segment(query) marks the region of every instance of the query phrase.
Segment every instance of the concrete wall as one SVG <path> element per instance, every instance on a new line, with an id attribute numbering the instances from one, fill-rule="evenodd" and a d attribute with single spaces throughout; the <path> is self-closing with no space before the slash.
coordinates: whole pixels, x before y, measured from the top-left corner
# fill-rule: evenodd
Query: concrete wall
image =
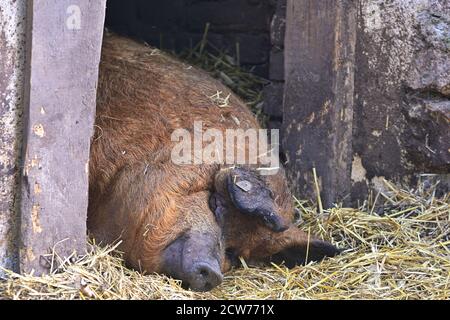
<path id="1" fill-rule="evenodd" d="M 395 0 L 391 1 L 371 0 L 361 0 L 359 12 L 355 83 L 354 131 L 353 136 L 352 193 L 354 199 L 362 199 L 366 194 L 367 187 L 371 185 L 379 186 L 382 177 L 413 185 L 419 173 L 450 174 L 450 0 Z"/>
<path id="2" fill-rule="evenodd" d="M 0 266 L 17 270 L 18 264 L 18 216 L 15 211 L 18 176 L 18 167 L 21 144 L 22 116 L 23 108 L 22 104 L 25 52 L 26 6 L 27 0 L 0 0 Z"/>

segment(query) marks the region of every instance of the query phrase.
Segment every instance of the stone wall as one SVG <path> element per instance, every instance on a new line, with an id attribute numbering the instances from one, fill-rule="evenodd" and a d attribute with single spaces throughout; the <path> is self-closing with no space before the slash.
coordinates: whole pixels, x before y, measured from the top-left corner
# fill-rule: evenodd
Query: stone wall
<path id="1" fill-rule="evenodd" d="M 226 49 L 232 57 L 236 55 L 236 43 L 239 43 L 239 53 L 241 65 L 253 68 L 256 74 L 267 77 L 269 72 L 270 28 L 271 19 L 274 13 L 276 0 L 134 0 L 130 1 L 116 0 L 108 0 L 106 22 L 107 27 L 116 32 L 144 40 L 150 44 L 168 50 L 179 51 L 196 44 L 201 40 L 207 23 L 211 23 L 208 38 L 212 44 L 222 49 Z"/>
<path id="2" fill-rule="evenodd" d="M 18 215 L 15 209 L 18 179 L 18 167 L 21 144 L 23 86 L 25 51 L 25 28 L 26 6 L 27 0 L 0 0 L 0 266 L 16 270 L 18 266 Z"/>
<path id="3" fill-rule="evenodd" d="M 353 163 L 352 167 L 353 197 L 361 199 L 370 185 L 379 186 L 382 178 L 392 179 L 412 185 L 420 174 L 437 174 L 444 175 L 450 173 L 450 2 L 446 0 L 396 0 L 392 1 L 370 0 L 361 0 L 359 12 L 355 83 L 355 98 L 353 132 Z M 443 180 L 449 179 L 442 175 Z"/>

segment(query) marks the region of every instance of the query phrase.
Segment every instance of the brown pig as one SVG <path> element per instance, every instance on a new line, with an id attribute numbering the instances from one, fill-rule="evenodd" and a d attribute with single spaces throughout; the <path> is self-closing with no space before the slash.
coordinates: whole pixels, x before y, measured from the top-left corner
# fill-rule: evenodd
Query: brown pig
<path id="1" fill-rule="evenodd" d="M 212 127 L 224 133 L 227 129 L 260 129 L 259 124 L 243 102 L 227 88 L 205 72 L 181 62 L 158 50 L 118 36 L 106 35 L 103 46 L 97 97 L 96 133 L 91 145 L 88 227 L 90 235 L 105 245 L 121 240 L 120 248 L 128 266 L 147 273 L 156 272 L 166 274 L 182 280 L 184 286 L 200 291 L 209 290 L 221 283 L 224 273 L 241 257 L 252 262 L 276 261 L 290 267 L 304 263 L 308 246 L 308 261 L 336 255 L 340 251 L 329 243 L 312 238 L 293 225 L 295 210 L 283 170 L 273 175 L 261 175 L 256 166 L 213 163 L 176 164 L 173 160 L 173 149 L 176 143 L 171 134 L 177 129 L 192 130 L 195 121 L 202 121 L 204 130 Z"/>

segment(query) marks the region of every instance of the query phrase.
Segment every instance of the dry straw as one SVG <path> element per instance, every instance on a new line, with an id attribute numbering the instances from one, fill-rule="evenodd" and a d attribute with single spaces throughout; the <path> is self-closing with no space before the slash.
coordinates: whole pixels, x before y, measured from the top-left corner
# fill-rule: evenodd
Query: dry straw
<path id="1" fill-rule="evenodd" d="M 243 267 L 226 274 L 223 284 L 209 293 L 196 293 L 182 289 L 178 281 L 159 275 L 142 275 L 125 267 L 119 253 L 112 248 L 103 249 L 91 244 L 89 254 L 72 262 L 66 261 L 49 275 L 42 277 L 19 275 L 5 270 L 7 277 L 0 281 L 0 296 L 5 299 L 221 299 L 450 299 L 450 293 L 450 198 L 448 194 L 441 199 L 435 198 L 434 187 L 409 191 L 402 190 L 385 181 L 386 189 L 379 194 L 379 206 L 365 205 L 359 209 L 341 208 L 324 209 L 321 215 L 315 207 L 298 202 L 302 215 L 301 228 L 330 241 L 347 250 L 339 256 L 292 269 L 279 265 L 252 267 L 242 261 Z M 55 254 L 53 258 L 57 263 L 62 261 Z"/>

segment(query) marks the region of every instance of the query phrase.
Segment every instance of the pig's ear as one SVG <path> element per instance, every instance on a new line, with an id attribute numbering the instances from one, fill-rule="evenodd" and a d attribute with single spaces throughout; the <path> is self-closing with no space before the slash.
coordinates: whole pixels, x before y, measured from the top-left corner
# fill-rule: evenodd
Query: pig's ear
<path id="1" fill-rule="evenodd" d="M 274 255 L 270 259 L 270 261 L 279 264 L 283 263 L 289 268 L 299 265 L 303 265 L 307 263 L 313 261 L 319 261 L 327 257 L 333 257 L 337 255 L 342 252 L 342 251 L 330 243 L 322 240 L 313 239 L 308 243 L 295 245 L 285 248 L 280 252 Z"/>
<path id="2" fill-rule="evenodd" d="M 272 191 L 267 186 L 260 176 L 255 172 L 248 169 L 240 168 L 233 168 L 227 178 L 226 184 L 228 193 L 233 204 L 241 213 L 253 216 L 261 221 L 270 229 L 275 232 L 280 232 L 284 231 L 288 228 L 288 224 L 284 220 L 276 211 L 276 206 L 274 202 Z"/>

